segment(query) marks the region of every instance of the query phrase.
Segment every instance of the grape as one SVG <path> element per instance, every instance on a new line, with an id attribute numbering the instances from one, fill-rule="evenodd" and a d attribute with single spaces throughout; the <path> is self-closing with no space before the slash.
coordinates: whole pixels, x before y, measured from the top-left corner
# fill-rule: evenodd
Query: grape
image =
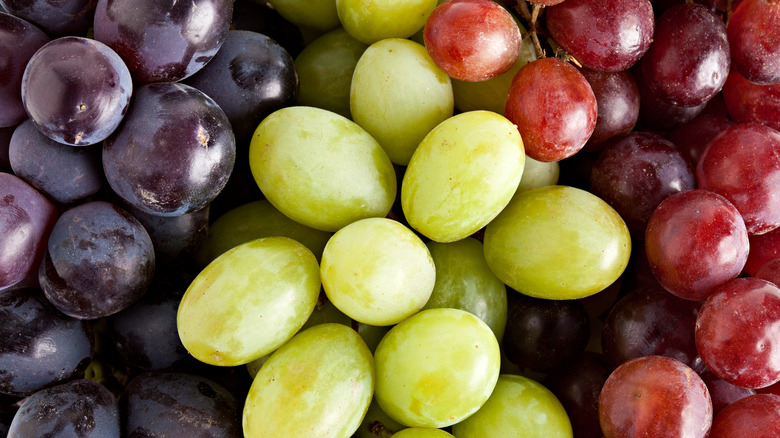
<path id="1" fill-rule="evenodd" d="M 516 190 L 522 175 L 525 157 L 522 139 L 510 121 L 497 114 L 485 111 L 475 111 L 457 115 L 436 126 L 421 142 L 411 159 L 404 175 L 401 194 L 401 201 L 404 214 L 410 225 L 425 236 L 437 242 L 451 242 L 463 239 L 487 225 L 509 202 Z"/>
<path id="2" fill-rule="evenodd" d="M 170 217 L 152 215 L 128 206 L 128 211 L 139 220 L 149 234 L 155 249 L 156 265 L 172 267 L 189 265 L 205 242 L 207 237 L 209 217 L 209 206 L 192 212 Z"/>
<path id="3" fill-rule="evenodd" d="M 765 387 L 780 381 L 780 352 L 780 334 L 777 329 L 780 324 L 780 288 L 766 281 L 754 278 L 738 278 L 725 283 L 704 303 L 697 318 L 695 335 L 697 348 L 707 368 L 720 378 L 736 386 L 747 388 L 758 388 Z"/>
<path id="4" fill-rule="evenodd" d="M 374 361 L 369 350 L 358 334 L 348 327 L 338 324 L 321 324 L 299 333 L 272 355 L 255 377 L 246 400 L 243 415 L 243 428 L 245 436 L 291 436 L 344 437 L 351 436 L 357 429 L 369 406 L 375 382 L 374 373 Z"/>
<path id="5" fill-rule="evenodd" d="M 320 283 L 316 258 L 307 248 L 292 239 L 281 237 L 266 237 L 242 244 L 222 254 L 201 271 L 189 286 L 180 303 L 177 316 L 177 325 L 180 338 L 185 347 L 196 359 L 212 365 L 233 366 L 245 364 L 273 351 L 293 336 L 301 327 L 312 313 L 319 293 Z"/>
<path id="6" fill-rule="evenodd" d="M 738 6 L 734 5 L 733 13 L 728 22 L 728 38 L 731 48 L 731 55 L 734 69 L 748 80 L 754 83 L 763 85 L 780 83 L 780 39 L 776 31 L 780 23 L 780 5 L 770 0 L 748 0 L 743 2 Z"/>
<path id="7" fill-rule="evenodd" d="M 489 327 L 476 316 L 458 309 L 428 309 L 413 315 L 392 328 L 380 343 L 374 355 L 376 363 L 376 380 L 375 396 L 382 410 L 395 420 L 410 427 L 443 427 L 457 423 L 473 414 L 485 403 L 493 390 L 499 375 L 500 353 L 498 342 Z"/>
<path id="8" fill-rule="evenodd" d="M 526 156 L 522 177 L 515 194 L 535 188 L 557 184 L 560 174 L 560 167 L 558 162 L 542 162 Z"/>
<path id="9" fill-rule="evenodd" d="M 616 72 L 625 70 L 637 62 L 648 50 L 653 39 L 654 21 L 652 4 L 647 0 L 615 0 L 608 2 L 596 0 L 569 0 L 546 10 L 546 24 L 555 41 L 585 67 L 601 71 Z"/>
<path id="10" fill-rule="evenodd" d="M 638 121 L 638 126 L 648 130 L 665 131 L 674 129 L 692 120 L 704 111 L 707 103 L 703 103 L 697 106 L 685 107 L 671 104 L 663 101 L 657 93 L 650 89 L 645 81 L 640 68 L 633 68 L 632 72 L 638 87 L 640 95 L 640 107 Z"/>
<path id="11" fill-rule="evenodd" d="M 393 434 L 391 438 L 443 438 L 452 437 L 454 436 L 440 429 L 430 428 L 408 428 Z"/>
<path id="12" fill-rule="evenodd" d="M 356 438 L 375 438 L 380 437 L 385 438 L 389 438 L 395 433 L 405 428 L 400 424 L 388 416 L 379 406 L 374 396 L 367 411 L 359 427 L 354 436 Z"/>
<path id="13" fill-rule="evenodd" d="M 581 149 L 592 134 L 596 125 L 597 109 L 596 99 L 591 87 L 583 75 L 572 65 L 554 58 L 545 58 L 528 63 L 516 74 L 512 82 L 506 102 L 505 116 L 516 125 L 524 141 L 527 155 L 539 161 L 556 161 L 572 156 Z"/>
<path id="14" fill-rule="evenodd" d="M 328 242 L 323 253 L 320 271 L 323 287 L 330 301 L 340 310 L 353 319 L 366 324 L 382 326 L 396 324 L 420 310 L 428 300 L 434 287 L 436 273 L 434 263 L 426 246 L 413 232 L 398 222 L 383 218 L 368 218 L 350 224 L 335 233 Z"/>
<path id="15" fill-rule="evenodd" d="M 780 435 L 780 396 L 767 394 L 758 394 L 737 401 L 726 407 L 713 421 L 710 438 L 722 438 L 747 436 L 755 438 L 771 438 Z"/>
<path id="16" fill-rule="evenodd" d="M 778 84 L 764 85 L 759 85 L 749 81 L 739 74 L 737 70 L 731 70 L 723 89 L 723 95 L 729 115 L 738 123 L 753 122 L 759 123 L 780 131 L 780 79 Z"/>
<path id="17" fill-rule="evenodd" d="M 250 147 L 249 160 L 254 178 L 266 198 L 283 214 L 304 225 L 326 231 L 336 231 L 346 225 L 362 218 L 387 216 L 397 191 L 395 172 L 384 150 L 366 131 L 352 121 L 329 111 L 310 107 L 289 107 L 274 112 L 258 126 Z"/>
<path id="18" fill-rule="evenodd" d="M 706 114 L 701 114 L 692 120 L 678 127 L 667 134 L 667 139 L 672 142 L 683 155 L 692 165 L 694 170 L 701 156 L 711 140 L 724 131 L 734 125 L 734 122 L 726 117 Z"/>
<path id="19" fill-rule="evenodd" d="M 709 370 L 706 370 L 699 375 L 707 386 L 712 400 L 714 418 L 717 419 L 717 415 L 728 405 L 741 399 L 756 394 L 755 390 L 747 388 L 742 388 L 731 384 L 721 379 Z"/>
<path id="20" fill-rule="evenodd" d="M 621 218 L 606 202 L 583 190 L 564 186 L 547 186 L 518 193 L 505 209 L 485 228 L 484 249 L 488 264 L 497 277 L 510 287 L 524 294 L 544 299 L 567 299 L 582 298 L 599 292 L 614 282 L 627 266 L 631 248 L 629 231 Z"/>
<path id="21" fill-rule="evenodd" d="M 754 276 L 761 266 L 769 261 L 780 257 L 780 226 L 779 228 L 761 235 L 753 235 L 749 236 L 749 244 L 750 250 L 747 261 L 744 268 L 744 272 L 750 276 Z"/>
<path id="22" fill-rule="evenodd" d="M 265 35 L 277 42 L 288 51 L 290 55 L 297 56 L 305 46 L 301 30 L 296 26 L 281 16 L 277 10 L 271 5 L 270 1 L 242 0 L 235 0 L 233 6 L 233 14 L 230 29 L 250 31 Z"/>
<path id="23" fill-rule="evenodd" d="M 320 31 L 326 31 L 331 30 L 339 26 L 340 22 L 337 11 L 335 0 L 267 0 L 280 15 L 292 23 L 304 28 L 311 28 Z"/>
<path id="24" fill-rule="evenodd" d="M 413 35 L 424 26 L 428 17 L 437 5 L 437 0 L 336 0 L 337 13 L 340 21 L 345 30 L 356 39 L 366 44 L 370 44 L 386 38 L 407 38 Z"/>
<path id="25" fill-rule="evenodd" d="M 775 259 L 763 264 L 761 268 L 756 271 L 755 277 L 768 281 L 776 285 L 780 285 L 780 259 Z"/>
<path id="26" fill-rule="evenodd" d="M 45 0 L 0 0 L 0 5 L 9 13 L 32 23 L 39 27 L 50 35 L 57 37 L 69 35 L 84 35 L 92 25 L 96 7 L 98 0 L 63 0 L 54 2 Z"/>
<path id="27" fill-rule="evenodd" d="M 453 115 L 454 102 L 450 78 L 436 66 L 422 46 L 412 41 L 394 38 L 380 41 L 368 47 L 358 61 L 352 77 L 350 93 L 350 108 L 354 121 L 375 138 L 382 146 L 391 160 L 396 164 L 407 165 L 415 150 L 429 131 Z"/>
<path id="28" fill-rule="evenodd" d="M 487 402 L 473 415 L 453 426 L 453 434 L 459 438 L 473 438 L 489 436 L 521 436 L 531 438 L 563 438 L 572 437 L 572 427 L 566 412 L 558 399 L 546 388 L 534 380 L 522 376 L 502 374 L 498 379 L 494 390 Z"/>
<path id="29" fill-rule="evenodd" d="M 740 273 L 747 259 L 749 243 L 744 221 L 735 207 L 725 198 L 713 192 L 697 189 L 674 194 L 662 201 L 649 219 L 645 236 L 646 253 L 653 275 L 666 290 L 679 297 L 695 301 L 706 299 L 720 286 Z"/>
<path id="30" fill-rule="evenodd" d="M 583 149 L 590 151 L 603 150 L 606 140 L 628 132 L 633 129 L 638 119 L 640 106 L 640 97 L 638 88 L 632 76 L 627 71 L 615 72 L 602 72 L 586 69 L 580 71 L 591 86 L 597 101 L 597 119 L 594 131 Z"/>
<path id="31" fill-rule="evenodd" d="M 599 419 L 605 438 L 612 438 L 632 436 L 664 436 L 707 437 L 712 421 L 712 404 L 706 385 L 694 371 L 677 360 L 662 356 L 646 356 L 626 362 L 612 372 L 602 388 L 599 400 Z"/>
<path id="32" fill-rule="evenodd" d="M 489 0 L 450 0 L 437 7 L 425 22 L 424 39 L 426 49 L 435 63 L 451 77 L 459 80 L 473 82 L 488 80 L 506 72 L 515 64 L 519 56 L 522 42 L 520 30 L 511 14 L 501 6 Z"/>

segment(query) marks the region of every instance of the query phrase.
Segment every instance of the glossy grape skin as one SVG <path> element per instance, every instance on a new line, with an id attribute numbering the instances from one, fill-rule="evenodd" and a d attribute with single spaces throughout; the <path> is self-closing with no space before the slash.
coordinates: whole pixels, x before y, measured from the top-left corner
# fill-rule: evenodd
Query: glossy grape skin
<path id="1" fill-rule="evenodd" d="M 634 132 L 612 142 L 600 154 L 593 166 L 590 182 L 591 191 L 612 206 L 622 217 L 635 238 L 643 239 L 648 219 L 660 202 L 670 195 L 695 188 L 696 184 L 693 168 L 672 143 L 664 138 L 652 133 Z"/>
<path id="2" fill-rule="evenodd" d="M 120 416 L 118 404 L 112 393 L 103 385 L 89 380 L 79 379 L 37 392 L 23 402 L 9 427 L 9 436 L 19 438 L 76 436 L 80 438 L 120 438 Z"/>
<path id="3" fill-rule="evenodd" d="M 258 126 L 250 147 L 249 160 L 253 176 L 264 195 L 279 211 L 297 222 L 313 228 L 333 232 L 358 219 L 387 216 L 397 191 L 395 172 L 387 155 L 373 137 L 355 123 L 330 111 L 309 107 L 290 107 L 275 111 Z"/>
<path id="4" fill-rule="evenodd" d="M 723 88 L 723 95 L 729 114 L 737 123 L 754 122 L 768 126 L 776 130 L 780 130 L 780 79 L 778 84 L 760 85 L 750 82 L 741 75 L 736 70 L 732 70 Z"/>
<path id="5" fill-rule="evenodd" d="M 775 259 L 763 264 L 762 267 L 757 270 L 755 276 L 757 278 L 765 280 L 776 285 L 780 285 L 780 259 Z"/>
<path id="6" fill-rule="evenodd" d="M 225 40 L 232 15 L 232 0 L 189 0 L 185 1 L 165 0 L 99 0 L 96 9 L 94 23 L 94 38 L 114 49 L 125 62 L 131 73 L 135 84 L 140 85 L 156 82 L 174 82 L 190 76 L 211 60 Z"/>
<path id="7" fill-rule="evenodd" d="M 138 375 L 127 384 L 119 400 L 121 410 L 123 414 L 122 428 L 123 436 L 200 436 L 204 434 L 217 438 L 241 437 L 241 403 L 223 386 L 208 378 L 189 374 L 152 372 Z"/>
<path id="8" fill-rule="evenodd" d="M 744 221 L 735 207 L 725 198 L 713 192 L 697 189 L 671 195 L 662 202 L 650 217 L 645 235 L 645 249 L 653 275 L 666 290 L 682 298 L 695 301 L 706 299 L 720 286 L 740 273 L 747 259 L 749 243 Z"/>
<path id="9" fill-rule="evenodd" d="M 597 102 L 591 87 L 583 75 L 572 65 L 554 58 L 545 58 L 526 64 L 513 79 L 507 98 L 505 112 L 506 117 L 516 125 L 523 139 L 527 156 L 540 161 L 556 161 L 572 156 L 583 147 L 595 129 L 597 114 Z"/>
<path id="10" fill-rule="evenodd" d="M 9 160 L 14 173 L 24 179 L 60 204 L 74 204 L 95 194 L 105 185 L 99 145 L 76 148 L 56 142 L 40 133 L 32 121 L 28 119 L 16 128 L 9 144 Z"/>
<path id="11" fill-rule="evenodd" d="M 707 386 L 708 390 L 710 394 L 713 406 L 713 413 L 714 419 L 728 405 L 741 399 L 756 394 L 755 389 L 746 388 L 742 388 L 731 384 L 720 378 L 710 371 L 705 369 L 700 376 Z"/>
<path id="12" fill-rule="evenodd" d="M 653 43 L 640 63 L 647 84 L 660 100 L 670 104 L 686 107 L 701 105 L 710 99 L 721 90 L 726 80 L 730 67 L 729 45 L 725 25 L 721 19 L 702 5 L 685 3 L 668 9 L 657 20 Z"/>
<path id="13" fill-rule="evenodd" d="M 569 299 L 582 298 L 599 292 L 614 282 L 627 266 L 631 248 L 629 231 L 621 218 L 606 202 L 583 190 L 564 186 L 546 186 L 518 193 L 509 204 L 486 228 L 484 240 L 484 250 L 488 264 L 497 277 L 510 287 L 524 294 L 540 298 L 553 299 Z"/>
<path id="14" fill-rule="evenodd" d="M 0 242 L 0 291 L 13 287 L 38 286 L 37 271 L 46 250 L 46 243 L 58 217 L 58 210 L 47 198 L 19 177 L 9 173 L 0 173 L 0 224 L 0 234 L 3 238 Z"/>
<path id="15" fill-rule="evenodd" d="M 46 296 L 60 311 L 74 317 L 84 319 L 95 319 L 115 313 L 126 308 L 143 296 L 151 281 L 155 270 L 154 248 L 150 237 L 140 222 L 124 210 L 112 204 L 102 201 L 92 201 L 69 209 L 59 217 L 48 240 L 47 251 L 39 271 L 39 281 Z"/>
<path id="16" fill-rule="evenodd" d="M 7 12 L 30 22 L 34 24 L 53 37 L 60 37 L 70 35 L 83 36 L 88 30 L 92 26 L 97 0 L 70 0 L 53 2 L 45 0 L 0 0 L 0 6 L 4 7 Z"/>
<path id="17" fill-rule="evenodd" d="M 602 150 L 605 141 L 620 134 L 629 132 L 635 125 L 638 119 L 640 106 L 640 100 L 639 91 L 633 78 L 627 71 L 615 72 L 602 72 L 583 68 L 581 72 L 591 86 L 597 101 L 597 119 L 595 128 L 584 149 L 590 151 Z"/>
<path id="18" fill-rule="evenodd" d="M 406 38 L 410 37 L 423 27 L 428 17 L 437 5 L 437 0 L 336 0 L 337 12 L 341 23 L 345 30 L 356 39 L 367 44 L 373 43 L 386 38 Z"/>
<path id="19" fill-rule="evenodd" d="M 32 24 L 18 17 L 0 11 L 0 50 L 4 55 L 4 61 L 0 71 L 0 75 L 3 79 L 0 83 L 0 127 L 10 127 L 18 125 L 27 117 L 21 98 L 21 87 L 22 79 L 27 63 L 38 49 L 50 41 L 49 37 L 42 31 Z"/>
<path id="20" fill-rule="evenodd" d="M 777 33 L 777 29 L 780 24 L 780 5 L 771 0 L 748 0 L 743 2 L 733 10 L 727 29 L 734 69 L 751 82 L 764 85 L 780 83 L 780 38 Z"/>
<path id="21" fill-rule="evenodd" d="M 475 438 L 487 436 L 521 436 L 531 438 L 572 438 L 572 427 L 566 412 L 558 399 L 546 388 L 532 379 L 516 375 L 502 374 L 498 379 L 495 389 L 486 403 L 473 415 L 453 426 L 453 434 L 459 438 Z"/>
<path id="22" fill-rule="evenodd" d="M 754 278 L 738 278 L 725 283 L 702 306 L 696 324 L 696 344 L 702 359 L 707 367 L 716 375 L 726 381 L 737 386 L 747 388 L 761 388 L 780 381 L 780 335 L 777 330 L 780 320 L 780 288 L 766 281 Z"/>
<path id="23" fill-rule="evenodd" d="M 677 360 L 661 356 L 645 356 L 625 363 L 612 372 L 602 389 L 599 400 L 599 419 L 605 438 L 639 436 L 670 437 L 675 436 L 698 437 L 703 438 L 708 435 L 713 418 L 711 400 L 706 386 L 699 376 L 691 369 Z"/>
<path id="24" fill-rule="evenodd" d="M 764 234 L 749 236 L 750 250 L 747 261 L 744 268 L 744 272 L 748 275 L 752 276 L 767 262 L 780 257 L 780 228 L 779 228 Z"/>
<path id="25" fill-rule="evenodd" d="M 623 71 L 635 64 L 648 50 L 653 39 L 654 21 L 652 3 L 647 0 L 615 0 L 608 2 L 596 0 L 569 0 L 545 10 L 545 18 L 548 30 L 557 43 L 585 67 L 596 70 L 614 72 Z"/>
<path id="26" fill-rule="evenodd" d="M 350 437 L 357 429 L 369 406 L 375 383 L 375 365 L 370 352 L 358 334 L 350 328 L 339 324 L 321 324 L 301 332 L 273 354 L 260 370 L 250 389 L 243 412 L 243 428 L 245 436 L 299 437 L 308 435 L 320 437 Z"/>
<path id="27" fill-rule="evenodd" d="M 213 200 L 226 184 L 234 165 L 236 153 L 235 139 L 226 116 L 213 100 L 200 91 L 187 85 L 172 83 L 149 84 L 136 89 L 132 104 L 123 124 L 103 145 L 103 164 L 106 177 L 111 187 L 125 202 L 146 213 L 163 216 L 176 216 L 202 209 Z"/>
<path id="28" fill-rule="evenodd" d="M 638 122 L 638 126 L 646 130 L 661 131 L 667 131 L 678 127 L 689 122 L 702 113 L 706 106 L 706 102 L 696 106 L 686 107 L 670 104 L 662 100 L 659 95 L 655 92 L 647 85 L 641 72 L 641 68 L 636 67 L 631 70 L 636 81 L 640 96 L 640 108 Z"/>
<path id="29" fill-rule="evenodd" d="M 488 399 L 499 377 L 500 357 L 499 345 L 489 327 L 476 316 L 458 309 L 428 309 L 420 312 L 394 326 L 381 341 L 374 355 L 376 363 L 376 380 L 375 396 L 382 410 L 395 420 L 410 427 L 443 427 L 458 423 L 478 410 Z"/>
<path id="30" fill-rule="evenodd" d="M 719 193 L 728 199 L 740 211 L 749 234 L 763 234 L 780 226 L 780 132 L 764 126 L 753 123 L 743 123 L 728 129 L 711 142 L 700 159 L 696 171 L 697 184 L 699 188 Z"/>
<path id="31" fill-rule="evenodd" d="M 692 120 L 684 124 L 669 132 L 666 136 L 688 160 L 695 169 L 701 156 L 711 140 L 721 133 L 735 124 L 734 122 L 726 117 L 702 113 Z"/>
<path id="32" fill-rule="evenodd" d="M 83 372 L 93 357 L 94 343 L 92 328 L 84 322 L 65 316 L 54 308 L 46 299 L 39 289 L 19 289 L 12 291 L 4 291 L 0 296 L 0 313 L 3 323 L 0 327 L 0 334 L 3 340 L 0 351 L 0 393 L 21 396 L 28 396 L 46 387 L 72 379 Z"/>
<path id="33" fill-rule="evenodd" d="M 757 394 L 737 401 L 726 407 L 714 420 L 709 438 L 747 437 L 760 438 L 772 438 L 780 435 L 780 396 L 768 394 Z"/>
<path id="34" fill-rule="evenodd" d="M 199 210 L 171 217 L 152 215 L 128 206 L 126 210 L 139 220 L 149 234 L 155 250 L 155 257 L 157 266 L 163 266 L 172 268 L 188 266 L 195 258 L 200 249 L 205 243 L 208 234 L 209 222 L 209 207 L 207 206 Z"/>
<path id="35" fill-rule="evenodd" d="M 225 113 L 229 120 L 237 141 L 240 145 L 247 142 L 259 123 L 268 115 L 278 109 L 295 104 L 298 100 L 299 84 L 298 76 L 293 59 L 285 49 L 273 40 L 262 34 L 246 31 L 233 30 L 228 32 L 224 42 L 215 56 L 207 65 L 192 76 L 186 79 L 185 83 L 198 89 L 213 99 Z"/>
<path id="36" fill-rule="evenodd" d="M 525 159 L 523 140 L 511 122 L 502 116 L 488 111 L 473 111 L 454 116 L 435 127 L 420 143 L 410 161 L 403 178 L 401 196 L 401 203 L 405 217 L 413 228 L 432 240 L 445 243 L 460 240 L 474 233 L 489 223 L 509 202 L 516 190 L 522 175 Z"/>

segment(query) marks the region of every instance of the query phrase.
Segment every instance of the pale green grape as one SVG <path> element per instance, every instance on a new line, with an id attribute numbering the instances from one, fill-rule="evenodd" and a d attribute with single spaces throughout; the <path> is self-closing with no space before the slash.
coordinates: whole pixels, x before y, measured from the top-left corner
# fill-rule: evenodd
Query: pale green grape
<path id="1" fill-rule="evenodd" d="M 562 186 L 546 186 L 518 193 L 504 210 L 485 228 L 484 251 L 489 267 L 505 284 L 524 294 L 544 299 L 576 299 L 592 295 L 604 289 L 618 279 L 627 265 L 631 249 L 630 235 L 624 222 L 615 210 L 595 195 L 577 188 Z"/>
<path id="2" fill-rule="evenodd" d="M 379 406 L 375 398 L 372 400 L 368 410 L 362 421 L 360 426 L 356 432 L 354 438 L 389 438 L 396 432 L 406 428 L 388 416 Z"/>
<path id="3" fill-rule="evenodd" d="M 428 17 L 437 5 L 437 0 L 336 0 L 337 14 L 344 28 L 357 39 L 368 44 L 387 38 L 407 38 L 413 35 L 423 27 Z"/>
<path id="4" fill-rule="evenodd" d="M 267 0 L 281 16 L 295 25 L 327 31 L 338 27 L 340 23 L 336 6 L 336 0 Z"/>
<path id="5" fill-rule="evenodd" d="M 501 374 L 492 395 L 479 411 L 462 422 L 453 426 L 453 435 L 458 438 L 507 437 L 542 438 L 571 438 L 573 434 L 571 423 L 564 408 L 557 398 L 545 387 L 533 380 L 521 376 Z"/>
<path id="6" fill-rule="evenodd" d="M 281 213 L 266 200 L 258 200 L 239 206 L 225 213 L 209 226 L 208 237 L 198 254 L 197 260 L 199 265 L 203 267 L 228 250 L 240 244 L 262 237 L 288 237 L 301 243 L 312 251 L 319 260 L 331 233 L 307 227 L 296 222 Z"/>
<path id="7" fill-rule="evenodd" d="M 244 405 L 243 420 L 244 436 L 252 437 L 298 438 L 302 437 L 337 438 L 349 437 L 357 430 L 369 406 L 374 388 L 374 362 L 370 352 L 358 334 L 350 328 L 340 324 L 327 323 L 318 325 L 301 332 L 273 353 L 254 379 Z"/>
<path id="8" fill-rule="evenodd" d="M 267 354 L 286 342 L 302 327 L 313 311 L 320 291 L 320 282 L 317 260 L 310 250 L 294 240 L 283 237 L 267 237 L 241 244 L 218 257 L 196 276 L 182 298 L 177 315 L 177 327 L 182 344 L 196 359 L 212 365 L 229 366 L 243 365 Z"/>
<path id="9" fill-rule="evenodd" d="M 335 112 L 347 118 L 351 118 L 350 105 L 350 87 L 355 66 L 368 45 L 358 41 L 349 35 L 342 27 L 328 33 L 318 38 L 305 47 L 295 60 L 295 64 L 300 83 L 299 102 L 302 105 L 318 107 Z"/>
<path id="10" fill-rule="evenodd" d="M 383 411 L 396 421 L 411 427 L 444 427 L 457 423 L 477 411 L 491 394 L 499 375 L 500 355 L 498 342 L 489 327 L 477 317 L 465 311 L 457 309 L 432 309 L 421 311 L 393 327 L 380 343 L 375 353 L 377 383 L 374 395 Z"/>
<path id="11" fill-rule="evenodd" d="M 517 189 L 516 193 L 528 190 L 533 188 L 553 185 L 557 184 L 560 173 L 560 168 L 558 162 L 544 162 L 538 161 L 530 157 L 526 156 L 525 164 L 522 177 Z"/>
<path id="12" fill-rule="evenodd" d="M 408 40 L 394 38 L 380 41 L 371 45 L 363 54 L 358 62 L 353 75 L 350 94 L 350 106 L 353 119 L 380 143 L 395 164 L 406 165 L 420 142 L 430 130 L 453 114 L 454 103 L 450 78 L 436 66 L 423 46 Z"/>
<path id="13" fill-rule="evenodd" d="M 452 437 L 454 436 L 442 430 L 433 428 L 407 428 L 396 433 L 390 438 L 443 438 Z"/>
<path id="14" fill-rule="evenodd" d="M 505 285 L 490 270 L 485 260 L 482 242 L 473 238 L 467 238 L 460 241 L 449 243 L 428 242 L 427 244 L 436 268 L 436 279 L 434 289 L 424 309 L 435 308 L 456 308 L 470 312 L 486 322 L 498 340 L 502 339 L 507 317 L 507 297 Z"/>
<path id="15" fill-rule="evenodd" d="M 489 223 L 508 203 L 517 189 L 523 172 L 525 157 L 523 142 L 517 129 L 509 120 L 498 114 L 486 111 L 472 111 L 452 117 L 437 126 L 422 141 L 410 161 L 403 179 L 401 194 L 401 201 L 404 214 L 410 225 L 425 236 L 437 242 L 450 242 L 462 239 L 474 233 Z"/>
<path id="16" fill-rule="evenodd" d="M 279 211 L 299 223 L 319 230 L 336 231 L 348 224 L 363 218 L 386 216 L 392 206 L 397 191 L 395 171 L 384 150 L 369 134 L 351 120 L 332 112 L 318 108 L 297 106 L 277 110 L 260 123 L 251 141 L 249 156 L 251 171 L 260 189 L 266 197 Z"/>
<path id="17" fill-rule="evenodd" d="M 369 218 L 352 223 L 335 233 L 325 247 L 320 270 L 323 287 L 329 299 L 336 307 L 354 320 L 367 324 L 379 326 L 396 324 L 420 310 L 429 298 L 435 282 L 435 267 L 427 248 L 417 235 L 400 223 L 387 218 Z"/>

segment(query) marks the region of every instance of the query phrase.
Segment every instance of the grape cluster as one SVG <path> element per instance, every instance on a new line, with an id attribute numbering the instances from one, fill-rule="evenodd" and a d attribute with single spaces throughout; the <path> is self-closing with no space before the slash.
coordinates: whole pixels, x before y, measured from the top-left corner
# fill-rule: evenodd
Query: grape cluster
<path id="1" fill-rule="evenodd" d="M 430 437 L 780 437 L 780 1 L 767 0 L 0 0 L 0 438 L 239 437 L 425 438 Z"/>

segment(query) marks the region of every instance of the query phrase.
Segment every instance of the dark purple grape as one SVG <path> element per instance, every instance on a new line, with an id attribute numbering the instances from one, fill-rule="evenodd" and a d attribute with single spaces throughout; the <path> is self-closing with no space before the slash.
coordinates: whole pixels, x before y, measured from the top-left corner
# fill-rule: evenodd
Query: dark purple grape
<path id="1" fill-rule="evenodd" d="M 617 72 L 601 72 L 583 68 L 582 73 L 591 86 L 597 101 L 597 119 L 594 131 L 583 149 L 587 151 L 598 151 L 603 149 L 605 141 L 620 134 L 629 132 L 635 125 L 638 119 L 640 104 L 640 98 L 639 91 L 633 78 L 627 71 Z"/>
<path id="2" fill-rule="evenodd" d="M 734 125 L 734 122 L 723 116 L 719 116 L 702 113 L 691 121 L 675 129 L 667 134 L 667 139 L 672 142 L 695 169 L 700 158 L 710 141 L 714 139 L 717 135 Z"/>
<path id="3" fill-rule="evenodd" d="M 228 119 L 216 103 L 201 91 L 187 85 L 174 83 L 157 83 L 140 87 L 136 90 L 134 100 L 122 126 L 103 143 L 103 166 L 108 183 L 125 202 L 146 213 L 163 216 L 175 216 L 202 209 L 213 200 L 226 184 L 234 165 L 236 153 L 235 139 Z"/>
<path id="4" fill-rule="evenodd" d="M 669 104 L 660 99 L 658 95 L 649 88 L 646 84 L 640 68 L 635 68 L 631 70 L 640 93 L 640 107 L 638 121 L 638 126 L 648 130 L 659 131 L 665 131 L 674 129 L 692 120 L 704 111 L 706 107 L 706 103 L 697 106 L 689 107 L 685 107 Z"/>
<path id="5" fill-rule="evenodd" d="M 145 293 L 153 277 L 155 262 L 153 244 L 147 232 L 137 219 L 117 206 L 101 201 L 93 201 L 78 206 L 64 212 L 56 223 L 48 242 L 48 250 L 39 272 L 39 279 L 46 296 L 61 312 L 77 318 L 93 319 L 113 314 L 128 307 Z"/>
<path id="6" fill-rule="evenodd" d="M 299 88 L 299 81 L 293 58 L 284 48 L 267 36 L 252 32 L 235 30 L 228 32 L 225 42 L 210 63 L 184 82 L 203 92 L 214 100 L 226 114 L 232 126 L 238 144 L 247 143 L 259 123 L 273 111 L 297 103 Z"/>
<path id="7" fill-rule="evenodd" d="M 59 143 L 40 133 L 29 118 L 16 128 L 10 143 L 9 154 L 10 163 L 15 174 L 22 178 L 60 204 L 71 204 L 85 199 L 99 191 L 104 183 L 100 146 L 73 147 Z"/>
<path id="8" fill-rule="evenodd" d="M 246 0 L 235 0 L 233 7 L 233 16 L 230 29 L 250 31 L 265 35 L 277 42 L 288 51 L 292 57 L 297 57 L 305 46 L 304 40 L 300 29 L 282 17 L 271 5 L 268 1 Z"/>
<path id="9" fill-rule="evenodd" d="M 208 236 L 209 214 L 210 208 L 207 206 L 199 210 L 171 217 L 152 215 L 128 206 L 128 211 L 139 220 L 149 234 L 154 245 L 156 266 L 175 267 L 185 266 L 194 261 L 196 255 L 205 242 Z"/>
<path id="10" fill-rule="evenodd" d="M 89 438 L 120 438 L 120 417 L 118 404 L 112 393 L 102 385 L 90 380 L 79 379 L 37 392 L 25 400 L 10 425 L 9 435 L 18 438 L 64 438 L 68 437 Z"/>
<path id="11" fill-rule="evenodd" d="M 235 397 L 218 383 L 203 377 L 180 373 L 145 373 L 136 377 L 129 382 L 120 398 L 120 404 L 123 414 L 123 436 L 132 437 L 200 437 L 208 430 L 208 436 L 215 438 L 242 437 L 241 412 L 241 405 Z"/>
<path id="12" fill-rule="evenodd" d="M 42 31 L 30 23 L 15 16 L 0 12 L 0 53 L 2 53 L 2 62 L 0 62 L 0 127 L 12 127 L 22 122 L 27 116 L 22 102 L 21 89 L 22 80 L 26 65 L 30 59 L 38 49 L 50 41 L 49 37 Z"/>
<path id="13" fill-rule="evenodd" d="M 55 207 L 49 200 L 27 183 L 15 175 L 0 172 L 0 237 L 0 291 L 13 287 L 38 286 L 37 272 L 45 251 L 48 237 L 58 217 L 58 213 Z"/>
<path id="14" fill-rule="evenodd" d="M 115 130 L 124 116 L 130 103 L 133 87 L 129 71 L 120 57 L 106 45 L 94 40 L 80 37 L 64 37 L 49 42 L 36 52 L 27 64 L 22 82 L 22 98 L 26 112 L 35 125 L 44 135 L 58 142 L 76 146 L 95 144 L 103 140 Z"/>
<path id="15" fill-rule="evenodd" d="M 729 45 L 725 25 L 722 20 L 705 6 L 685 3 L 668 9 L 657 20 L 653 43 L 640 64 L 645 79 L 650 89 L 661 100 L 669 104 L 690 107 L 705 103 L 722 89 L 727 77 L 730 67 Z"/>
<path id="16" fill-rule="evenodd" d="M 92 25 L 97 0 L 0 0 L 0 3 L 9 13 L 24 19 L 36 25 L 54 37 L 73 35 L 83 36 Z"/>
<path id="17" fill-rule="evenodd" d="M 63 315 L 48 302 L 39 289 L 18 289 L 0 294 L 0 365 L 0 393 L 23 396 L 32 394 L 44 388 L 70 379 L 84 371 L 93 357 L 94 342 L 91 327 L 84 322 Z"/>
<path id="18" fill-rule="evenodd" d="M 232 0 L 98 0 L 94 21 L 94 37 L 116 51 L 126 63 L 138 85 L 154 82 L 173 82 L 186 78 L 200 69 L 214 57 L 227 35 L 232 15 Z"/>
<path id="19" fill-rule="evenodd" d="M 764 85 L 780 83 L 780 34 L 778 30 L 780 26 L 780 4 L 774 0 L 746 0 L 733 10 L 727 29 L 734 69 L 750 81 L 754 83 Z"/>

